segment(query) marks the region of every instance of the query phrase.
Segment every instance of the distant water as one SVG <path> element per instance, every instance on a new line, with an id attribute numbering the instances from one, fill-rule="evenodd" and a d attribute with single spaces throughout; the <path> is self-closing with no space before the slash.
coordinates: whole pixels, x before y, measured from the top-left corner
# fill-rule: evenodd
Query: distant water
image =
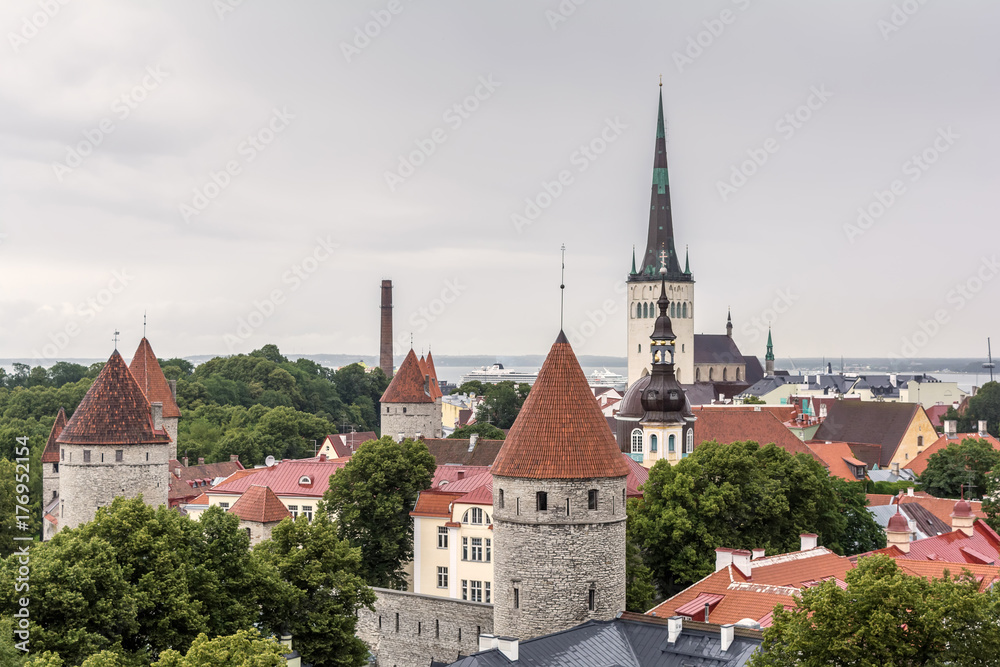
<path id="1" fill-rule="evenodd" d="M 478 370 L 483 366 L 442 366 L 438 365 L 436 368 L 439 380 L 444 380 L 456 385 L 460 384 L 463 376 L 474 370 Z M 583 371 L 589 376 L 594 370 L 601 371 L 606 369 L 611 372 L 625 376 L 627 375 L 627 367 L 623 366 L 582 366 Z M 540 366 L 517 366 L 504 364 L 505 369 L 510 369 L 522 372 L 528 372 L 530 373 L 539 371 Z"/>

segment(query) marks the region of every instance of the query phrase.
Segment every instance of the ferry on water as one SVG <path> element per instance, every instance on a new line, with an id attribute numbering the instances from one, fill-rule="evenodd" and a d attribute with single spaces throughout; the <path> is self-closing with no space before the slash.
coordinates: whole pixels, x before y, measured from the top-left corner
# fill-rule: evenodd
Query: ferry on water
<path id="1" fill-rule="evenodd" d="M 537 378 L 537 372 L 527 372 L 517 371 L 510 369 L 505 369 L 501 363 L 496 363 L 491 366 L 484 366 L 470 372 L 462 377 L 461 383 L 469 382 L 474 380 L 485 383 L 494 384 L 505 381 L 511 381 L 516 384 L 525 383 L 531 385 Z"/>

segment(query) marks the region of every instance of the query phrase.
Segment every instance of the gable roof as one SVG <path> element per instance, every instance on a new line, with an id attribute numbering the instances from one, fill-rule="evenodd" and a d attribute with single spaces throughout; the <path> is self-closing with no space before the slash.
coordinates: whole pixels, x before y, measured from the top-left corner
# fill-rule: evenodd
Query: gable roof
<path id="1" fill-rule="evenodd" d="M 765 375 L 765 371 L 759 359 L 754 355 L 744 355 L 743 359 L 746 366 L 745 375 L 745 382 L 751 385 L 753 385 L 760 381 Z"/>
<path id="2" fill-rule="evenodd" d="M 60 458 L 60 450 L 57 443 L 58 438 L 67 423 L 67 420 L 64 408 L 60 407 L 55 421 L 50 432 L 47 442 L 42 454 L 41 463 L 48 463 L 59 462 Z"/>
<path id="3" fill-rule="evenodd" d="M 946 413 L 952 406 L 940 404 L 925 408 L 925 411 L 932 424 L 936 428 L 940 428 L 943 424 L 943 418 Z"/>
<path id="4" fill-rule="evenodd" d="M 706 441 L 715 441 L 721 444 L 729 444 L 739 441 L 754 441 L 763 446 L 773 443 L 791 454 L 804 453 L 822 463 L 821 459 L 800 440 L 787 429 L 784 425 L 772 412 L 766 411 L 719 409 L 699 409 L 694 410 L 696 417 L 694 424 L 694 438 L 695 448 Z"/>
<path id="5" fill-rule="evenodd" d="M 342 458 L 323 461 L 315 460 L 283 460 L 270 467 L 237 472 L 210 489 L 209 493 L 242 494 L 252 486 L 268 486 L 276 495 L 285 496 L 321 497 L 328 487 L 330 476 L 344 466 L 350 459 Z M 309 478 L 310 484 L 300 484 L 300 479 L 304 476 Z"/>
<path id="6" fill-rule="evenodd" d="M 227 478 L 234 473 L 244 468 L 239 461 L 227 461 L 215 463 L 186 466 L 176 459 L 171 459 L 168 463 L 170 476 L 169 480 L 168 499 L 172 501 L 181 501 L 198 495 L 202 489 L 211 485 L 216 479 Z"/>
<path id="7" fill-rule="evenodd" d="M 858 460 L 848 444 L 843 442 L 810 442 L 805 444 L 812 452 L 818 456 L 827 467 L 830 475 L 849 481 L 859 481 L 852 466 L 867 467 L 864 461 Z"/>
<path id="8" fill-rule="evenodd" d="M 524 404 L 494 462 L 493 475 L 539 479 L 576 479 L 626 477 L 629 469 L 622 459 L 619 448 L 603 414 L 595 401 L 587 379 L 564 333 L 560 331 L 543 364 Z"/>
<path id="9" fill-rule="evenodd" d="M 386 390 L 380 399 L 380 403 L 433 403 L 434 401 L 430 394 L 424 391 L 424 375 L 422 371 L 420 362 L 416 356 L 415 352 L 411 349 L 400 366 Z"/>
<path id="10" fill-rule="evenodd" d="M 291 513 L 268 486 L 251 485 L 233 505 L 228 511 L 243 520 L 261 523 L 277 522 L 291 517 Z"/>
<path id="11" fill-rule="evenodd" d="M 933 454 L 943 449 L 952 444 L 959 444 L 968 438 L 975 439 L 982 439 L 988 442 L 995 450 L 1000 451 L 1000 441 L 990 435 L 981 436 L 977 433 L 968 433 L 966 434 L 956 434 L 953 438 L 943 434 L 938 439 L 910 461 L 905 467 L 918 475 L 922 474 L 926 469 L 930 458 Z"/>
<path id="12" fill-rule="evenodd" d="M 409 513 L 411 517 L 420 517 L 451 518 L 452 504 L 464 494 L 458 493 L 453 493 L 436 489 L 429 489 L 420 492 L 413 510 Z"/>
<path id="13" fill-rule="evenodd" d="M 743 356 L 732 338 L 725 334 L 694 334 L 694 364 L 745 364 Z"/>
<path id="14" fill-rule="evenodd" d="M 58 437 L 57 442 L 65 444 L 98 444 L 113 445 L 169 443 L 170 439 L 164 430 L 154 431 L 150 406 L 145 396 L 116 349 L 97 377 Z"/>
<path id="15" fill-rule="evenodd" d="M 826 420 L 821 425 L 814 436 L 815 440 L 825 440 L 876 445 L 881 446 L 880 463 L 882 467 L 888 466 L 910 424 L 918 415 L 922 408 L 919 404 L 911 403 L 872 401 L 837 401 L 829 408 Z"/>
<path id="16" fill-rule="evenodd" d="M 129 369 L 140 388 L 150 403 L 159 402 L 163 405 L 163 418 L 179 418 L 181 414 L 174 397 L 169 384 L 163 373 L 156 356 L 153 352 L 147 339 L 143 337 L 129 365 Z"/>
<path id="17" fill-rule="evenodd" d="M 487 440 L 479 438 L 470 452 L 470 439 L 434 438 L 425 438 L 422 440 L 438 465 L 455 464 L 470 466 L 489 466 L 493 464 L 504 442 L 503 440 Z"/>
<path id="18" fill-rule="evenodd" d="M 338 458 L 351 456 L 358 448 L 362 444 L 370 440 L 378 440 L 377 434 L 371 430 L 366 432 L 358 432 L 331 434 L 325 436 L 325 440 L 329 440 L 331 447 Z"/>

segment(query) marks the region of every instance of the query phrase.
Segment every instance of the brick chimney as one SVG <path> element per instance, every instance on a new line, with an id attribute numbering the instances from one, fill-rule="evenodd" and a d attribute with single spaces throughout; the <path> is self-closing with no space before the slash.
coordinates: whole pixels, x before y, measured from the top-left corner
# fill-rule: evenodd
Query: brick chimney
<path id="1" fill-rule="evenodd" d="M 897 505 L 897 512 L 890 518 L 886 528 L 887 542 L 887 547 L 895 546 L 904 553 L 909 553 L 910 549 L 910 540 L 911 534 L 908 520 L 900 511 Z"/>
<path id="2" fill-rule="evenodd" d="M 189 460 L 187 456 L 184 456 L 182 460 L 183 465 L 185 468 L 188 467 L 188 462 Z"/>
<path id="3" fill-rule="evenodd" d="M 716 548 L 716 562 L 715 571 L 719 571 L 727 567 L 733 563 L 733 549 L 723 548 Z"/>
<path id="4" fill-rule="evenodd" d="M 800 551 L 807 551 L 817 548 L 818 544 L 818 534 L 805 533 L 800 535 Z"/>
<path id="5" fill-rule="evenodd" d="M 150 404 L 151 406 L 151 413 L 153 421 L 153 427 L 158 430 L 163 428 L 163 406 L 162 402 L 154 402 Z"/>
<path id="6" fill-rule="evenodd" d="M 200 465 L 200 466 L 205 464 L 205 460 L 204 457 L 199 457 L 198 460 L 198 465 Z"/>
<path id="7" fill-rule="evenodd" d="M 320 455 L 319 453 L 318 461 L 321 462 L 325 462 L 327 461 L 327 457 L 325 453 L 321 453 Z"/>
<path id="8" fill-rule="evenodd" d="M 235 454 L 231 454 L 233 455 L 230 455 L 230 462 L 234 462 L 238 463 L 239 461 L 239 455 Z"/>
<path id="9" fill-rule="evenodd" d="M 949 438 L 954 438 L 957 432 L 957 420 L 944 420 L 944 434 Z"/>
<path id="10" fill-rule="evenodd" d="M 392 280 L 381 280 L 381 311 L 380 334 L 380 356 L 379 365 L 384 374 L 391 378 L 393 374 L 393 329 L 392 306 Z"/>
<path id="11" fill-rule="evenodd" d="M 953 531 L 960 531 L 970 538 L 973 534 L 973 525 L 976 518 L 969 502 L 962 499 L 955 504 L 953 512 L 951 515 Z"/>
<path id="12" fill-rule="evenodd" d="M 752 575 L 751 552 L 746 550 L 736 550 L 732 552 L 732 563 L 743 575 L 749 579 Z"/>
<path id="13" fill-rule="evenodd" d="M 987 420 L 978 420 L 978 436 L 985 436 L 988 434 L 987 427 Z"/>

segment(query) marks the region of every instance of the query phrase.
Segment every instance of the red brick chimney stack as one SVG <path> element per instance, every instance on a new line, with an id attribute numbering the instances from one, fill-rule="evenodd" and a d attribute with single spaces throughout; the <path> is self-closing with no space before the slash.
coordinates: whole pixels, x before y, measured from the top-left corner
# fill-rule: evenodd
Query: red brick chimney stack
<path id="1" fill-rule="evenodd" d="M 381 316 L 380 339 L 380 367 L 387 377 L 393 377 L 393 337 L 392 304 L 392 280 L 381 280 Z"/>

